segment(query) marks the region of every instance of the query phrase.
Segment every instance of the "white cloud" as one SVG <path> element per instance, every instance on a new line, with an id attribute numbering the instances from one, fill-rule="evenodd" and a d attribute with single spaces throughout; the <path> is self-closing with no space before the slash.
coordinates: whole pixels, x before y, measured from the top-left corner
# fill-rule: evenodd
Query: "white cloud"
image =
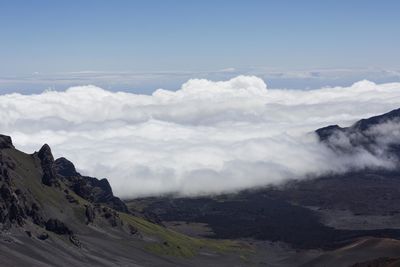
<path id="1" fill-rule="evenodd" d="M 387 159 L 378 158 L 364 151 L 349 158 L 336 158 L 334 154 L 319 144 L 312 133 L 315 129 L 331 124 L 348 125 L 356 120 L 389 111 L 400 106 L 400 83 L 382 84 L 378 85 L 368 81 L 361 81 L 349 87 L 324 88 L 310 91 L 268 89 L 263 80 L 253 76 L 239 76 L 231 80 L 218 82 L 201 79 L 188 80 L 178 91 L 157 90 L 151 95 L 140 95 L 123 92 L 110 92 L 94 86 L 73 87 L 63 92 L 48 91 L 35 95 L 8 94 L 0 96 L 0 132 L 12 136 L 17 147 L 25 151 L 37 151 L 44 142 L 50 144 L 55 155 L 68 157 L 83 174 L 108 178 L 117 194 L 126 197 L 173 192 L 188 194 L 216 193 L 269 184 L 332 171 L 343 171 L 349 167 L 382 166 L 390 165 Z"/>

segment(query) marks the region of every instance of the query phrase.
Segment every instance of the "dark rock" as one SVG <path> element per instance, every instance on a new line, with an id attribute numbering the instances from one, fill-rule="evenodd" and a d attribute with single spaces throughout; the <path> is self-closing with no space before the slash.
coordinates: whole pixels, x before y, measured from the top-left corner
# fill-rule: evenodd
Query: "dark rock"
<path id="1" fill-rule="evenodd" d="M 331 136 L 337 132 L 339 132 L 343 131 L 343 128 L 342 128 L 337 125 L 333 125 L 325 127 L 316 130 L 316 132 L 318 136 L 321 141 L 327 141 Z"/>
<path id="2" fill-rule="evenodd" d="M 114 196 L 112 189 L 107 179 L 102 179 L 100 180 L 96 178 L 86 176 L 82 176 L 77 172 L 73 163 L 65 158 L 60 158 L 55 161 L 54 167 L 57 173 L 63 180 L 66 185 L 75 193 L 86 200 L 93 203 L 97 203 L 106 205 L 116 210 L 128 213 L 128 209 L 125 203 L 119 198 Z"/>
<path id="3" fill-rule="evenodd" d="M 67 180 L 71 182 L 72 183 L 68 183 L 72 186 L 71 188 L 76 194 L 90 202 L 95 202 L 95 198 L 94 194 L 93 189 L 87 182 L 86 180 L 80 177 L 68 177 L 69 179 Z"/>
<path id="4" fill-rule="evenodd" d="M 29 215 L 32 219 L 33 223 L 40 226 L 44 226 L 45 224 L 43 217 L 41 216 L 39 212 L 39 208 L 37 204 L 35 203 L 34 202 L 31 206 L 31 209 L 29 210 L 28 217 Z"/>
<path id="5" fill-rule="evenodd" d="M 58 174 L 62 176 L 68 177 L 69 176 L 80 176 L 80 175 L 76 170 L 74 164 L 65 158 L 63 157 L 62 157 L 55 160 L 55 169 Z"/>
<path id="6" fill-rule="evenodd" d="M 3 171 L 3 175 L 5 178 L 9 178 L 9 173 L 7 169 L 4 169 Z"/>
<path id="7" fill-rule="evenodd" d="M 138 233 L 138 229 L 135 227 L 131 225 L 129 225 L 129 230 L 131 235 L 134 235 Z"/>
<path id="8" fill-rule="evenodd" d="M 2 135 L 0 133 L 0 149 L 14 148 L 11 137 L 10 136 Z"/>
<path id="9" fill-rule="evenodd" d="M 120 211 L 128 213 L 128 209 L 125 203 L 119 198 L 114 196 L 113 193 L 112 189 L 107 179 L 103 179 L 99 180 L 95 178 L 87 177 L 86 177 L 91 185 L 96 188 L 100 188 L 101 192 L 95 195 L 95 202 L 101 203 L 105 204 L 118 211 Z"/>
<path id="10" fill-rule="evenodd" d="M 137 228 L 132 225 L 129 224 L 128 227 L 130 235 L 131 235 L 137 238 L 141 239 L 142 237 L 141 233 L 140 232 Z"/>
<path id="11" fill-rule="evenodd" d="M 66 195 L 66 199 L 67 199 L 69 203 L 79 204 L 79 201 L 72 196 L 68 194 Z"/>
<path id="12" fill-rule="evenodd" d="M 45 224 L 46 231 L 47 230 L 53 232 L 60 235 L 72 235 L 73 233 L 64 223 L 57 219 L 49 219 Z"/>
<path id="13" fill-rule="evenodd" d="M 4 222 L 9 221 L 7 222 L 12 223 L 16 222 L 18 225 L 22 226 L 26 217 L 24 210 L 24 208 L 19 202 L 17 197 L 13 192 L 10 186 L 6 184 L 3 184 L 0 189 L 0 196 L 4 205 L 0 213 L 1 213 L 0 219 Z"/>
<path id="14" fill-rule="evenodd" d="M 43 184 L 50 186 L 54 185 L 58 185 L 57 177 L 56 172 L 54 166 L 54 158 L 51 151 L 50 147 L 46 144 L 42 146 L 42 147 L 37 154 L 41 162 L 42 169 L 43 173 L 42 180 Z"/>
<path id="15" fill-rule="evenodd" d="M 93 223 L 93 222 L 95 218 L 95 212 L 92 206 L 88 205 L 85 205 L 86 208 L 85 213 L 87 219 L 87 223 Z"/>
<path id="16" fill-rule="evenodd" d="M 49 238 L 49 235 L 46 233 L 44 232 L 42 233 L 38 236 L 36 237 L 41 240 L 45 240 Z"/>
<path id="17" fill-rule="evenodd" d="M 9 210 L 9 218 L 10 222 L 16 222 L 21 226 L 23 225 L 25 216 L 23 209 L 18 205 L 14 202 L 10 205 Z"/>
<path id="18" fill-rule="evenodd" d="M 4 208 L 0 206 L 0 223 L 2 223 L 2 224 L 6 221 L 7 217 L 7 215 L 5 211 L 5 209 L 2 209 Z"/>
<path id="19" fill-rule="evenodd" d="M 75 235 L 71 234 L 69 238 L 70 242 L 76 246 L 76 247 L 81 248 L 82 246 L 81 242 L 80 241 Z"/>
<path id="20" fill-rule="evenodd" d="M 7 168 L 8 167 L 0 167 L 0 181 L 4 181 L 8 184 L 10 183 L 10 179 L 9 172 Z M 2 161 L 1 163 L 3 163 Z"/>
<path id="21" fill-rule="evenodd" d="M 9 187 L 5 184 L 3 184 L 0 189 L 0 195 L 2 199 L 6 202 L 10 202 L 12 198 L 12 193 Z"/>
<path id="22" fill-rule="evenodd" d="M 119 218 L 119 214 L 114 210 L 107 207 L 102 207 L 104 208 L 96 208 L 98 209 L 98 213 L 100 213 L 102 217 L 106 219 L 110 224 L 113 227 L 115 227 L 123 224 L 122 220 Z"/>
<path id="23" fill-rule="evenodd" d="M 53 165 L 54 163 L 54 158 L 52 154 L 50 146 L 48 144 L 44 144 L 40 150 L 39 149 L 38 156 L 41 161 L 42 165 Z"/>
<path id="24" fill-rule="evenodd" d="M 15 170 L 16 166 L 16 164 L 10 157 L 6 157 L 3 162 L 7 168 L 12 169 L 10 170 Z M 5 174 L 6 178 L 9 178 L 8 171 L 9 170 L 5 171 L 8 173 Z"/>

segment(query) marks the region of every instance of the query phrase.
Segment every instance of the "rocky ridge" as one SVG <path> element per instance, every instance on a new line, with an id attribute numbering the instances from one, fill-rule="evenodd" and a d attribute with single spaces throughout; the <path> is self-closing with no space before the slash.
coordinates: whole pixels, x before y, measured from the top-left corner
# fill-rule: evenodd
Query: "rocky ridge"
<path id="1" fill-rule="evenodd" d="M 55 234 L 68 236 L 70 241 L 76 246 L 80 246 L 80 241 L 75 235 L 72 229 L 58 217 L 56 212 L 51 213 L 47 211 L 45 205 L 41 204 L 30 189 L 21 185 L 27 178 L 21 176 L 16 168 L 17 164 L 13 158 L 6 154 L 4 149 L 14 149 L 12 142 L 11 137 L 0 135 L 0 177 L 0 226 L 2 231 L 10 230 L 12 227 L 33 228 L 24 226 L 31 224 L 35 226 L 36 237 L 42 240 L 47 239 L 49 235 L 43 232 L 43 230 L 55 233 Z M 72 163 L 63 158 L 55 160 L 49 147 L 46 143 L 39 151 L 28 156 L 40 165 L 39 171 L 41 178 L 42 187 L 50 187 L 64 195 L 67 201 L 72 204 L 78 205 L 79 201 L 76 195 L 88 201 L 84 204 L 85 208 L 86 224 L 93 223 L 97 217 L 102 219 L 113 227 L 123 224 L 117 211 L 127 211 L 125 204 L 118 198 L 113 195 L 110 185 L 106 179 L 99 180 L 95 178 L 82 176 L 76 172 Z M 63 167 L 72 167 L 73 176 L 65 176 L 66 173 Z M 32 230 L 26 230 L 28 235 L 32 236 Z"/>

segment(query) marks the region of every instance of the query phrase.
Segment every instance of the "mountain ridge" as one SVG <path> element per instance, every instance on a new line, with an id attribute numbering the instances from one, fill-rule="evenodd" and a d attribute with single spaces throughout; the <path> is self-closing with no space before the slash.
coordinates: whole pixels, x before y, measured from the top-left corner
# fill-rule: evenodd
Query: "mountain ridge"
<path id="1" fill-rule="evenodd" d="M 17 150 L 12 144 L 12 138 L 0 134 L 0 261 L 10 266 L 177 266 L 203 266 L 218 259 L 228 267 L 232 261 L 237 261 L 243 253 L 248 253 L 248 249 L 234 242 L 191 238 L 146 220 L 143 214 L 132 215 L 129 211 L 125 211 L 126 206 L 120 199 L 113 195 L 112 190 L 107 180 L 83 176 L 72 169 L 73 164 L 65 159 L 54 159 L 49 146 L 45 144 L 38 152 L 27 154 Z"/>
<path id="2" fill-rule="evenodd" d="M 315 131 L 320 141 L 334 151 L 338 152 L 338 154 L 343 153 L 351 154 L 360 150 L 364 150 L 375 156 L 384 156 L 387 158 L 393 157 L 397 162 L 400 158 L 400 108 L 383 114 L 360 120 L 348 127 L 341 127 L 337 125 L 331 125 L 326 127 L 320 128 Z"/>

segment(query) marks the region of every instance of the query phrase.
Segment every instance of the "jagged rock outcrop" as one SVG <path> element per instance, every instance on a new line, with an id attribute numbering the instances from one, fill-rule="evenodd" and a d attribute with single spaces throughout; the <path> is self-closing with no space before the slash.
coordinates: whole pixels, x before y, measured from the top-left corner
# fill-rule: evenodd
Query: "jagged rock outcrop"
<path id="1" fill-rule="evenodd" d="M 48 231 L 55 233 L 59 235 L 68 235 L 69 237 L 69 241 L 74 245 L 78 247 L 81 247 L 81 243 L 77 236 L 73 233 L 73 231 L 66 226 L 63 222 L 57 219 L 49 219 L 45 224 L 45 229 Z M 48 237 L 44 236 L 46 240 L 46 238 Z"/>
<path id="2" fill-rule="evenodd" d="M 43 184 L 50 186 L 57 185 L 59 185 L 57 178 L 57 175 L 54 166 L 54 158 L 52 154 L 50 146 L 46 144 L 42 146 L 42 147 L 37 154 L 38 158 L 40 159 L 43 173 L 42 180 Z"/>
<path id="3" fill-rule="evenodd" d="M 0 149 L 14 148 L 11 137 L 10 136 L 2 135 L 0 133 Z"/>
<path id="4" fill-rule="evenodd" d="M 56 159 L 55 164 L 55 168 L 58 174 L 64 177 L 81 176 L 80 173 L 77 172 L 75 167 L 74 164 L 65 158 L 63 157 Z"/>
<path id="5" fill-rule="evenodd" d="M 48 233 L 45 232 L 41 233 L 36 237 L 41 240 L 45 240 L 49 238 L 49 237 Z"/>
<path id="6" fill-rule="evenodd" d="M 61 177 L 66 185 L 75 193 L 81 197 L 93 203 L 103 204 L 108 206 L 116 210 L 124 212 L 128 212 L 128 209 L 125 203 L 119 198 L 114 196 L 112 189 L 107 179 L 99 179 L 82 175 L 76 171 L 74 164 L 65 158 L 60 158 L 55 161 L 54 165 L 56 173 Z"/>
<path id="7" fill-rule="evenodd" d="M 113 195 L 112 189 L 107 179 L 99 179 L 82 175 L 76 171 L 74 164 L 65 158 L 60 158 L 55 161 L 50 148 L 46 143 L 39 151 L 37 155 L 41 162 L 43 172 L 42 183 L 49 186 L 55 185 L 59 185 L 59 179 L 62 179 L 71 190 L 81 197 L 91 202 L 104 204 L 116 210 L 124 212 L 129 212 L 124 202 Z M 70 203 L 79 203 L 74 197 L 67 193 L 66 196 Z"/>
<path id="8" fill-rule="evenodd" d="M 74 245 L 78 247 L 82 246 L 81 242 L 71 229 L 61 220 L 56 217 L 61 214 L 53 208 L 44 212 L 44 205 L 39 205 L 29 187 L 21 188 L 22 183 L 26 182 L 29 184 L 35 181 L 27 181 L 36 177 L 21 177 L 18 173 L 16 162 L 6 153 L 3 153 L 2 149 L 13 149 L 14 147 L 9 137 L 0 135 L 0 232 L 15 227 L 22 229 L 30 238 L 35 237 L 40 240 L 47 240 L 50 236 L 46 231 L 61 235 L 65 235 L 69 236 L 69 241 Z M 79 202 L 76 198 L 76 195 L 71 193 L 68 189 L 61 190 L 61 184 L 63 180 L 72 182 L 56 172 L 56 165 L 50 148 L 46 143 L 39 151 L 34 153 L 30 158 L 33 162 L 40 162 L 39 169 L 29 171 L 37 171 L 38 176 L 41 175 L 41 183 L 47 186 L 53 186 L 53 194 L 59 195 L 54 199 L 58 199 L 63 193 L 68 203 L 73 204 L 70 208 L 79 207 Z M 58 165 L 61 174 L 66 175 L 75 175 L 79 183 L 73 184 L 76 191 L 89 199 L 107 202 L 107 200 L 115 201 L 120 200 L 112 195 L 111 188 L 106 180 L 98 180 L 94 178 L 80 176 L 71 162 L 64 160 L 64 164 Z M 97 213 L 101 219 L 107 222 L 114 227 L 122 224 L 118 213 L 111 208 L 99 206 L 95 209 L 90 205 L 86 205 L 86 209 L 85 213 L 88 223 L 93 223 Z M 61 206 L 61 210 L 67 207 Z M 38 228 L 32 227 L 32 225 L 38 226 Z M 30 229 L 36 229 L 34 233 Z M 51 196 L 41 196 L 46 198 Z M 73 185 L 68 182 L 67 185 Z M 90 192 L 94 190 L 97 192 Z"/>

